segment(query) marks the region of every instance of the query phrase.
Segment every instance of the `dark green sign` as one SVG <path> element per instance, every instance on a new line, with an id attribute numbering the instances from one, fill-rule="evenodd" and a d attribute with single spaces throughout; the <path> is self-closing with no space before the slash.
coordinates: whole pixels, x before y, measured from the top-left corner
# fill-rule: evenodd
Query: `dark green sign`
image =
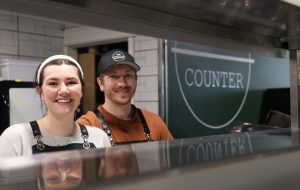
<path id="1" fill-rule="evenodd" d="M 289 76 L 288 53 L 285 59 L 274 58 L 257 55 L 247 52 L 239 52 L 203 46 L 172 41 L 167 41 L 167 75 L 167 124 L 174 136 L 178 138 L 220 134 L 224 133 L 227 127 L 236 122 L 245 122 L 258 123 L 261 107 L 263 93 L 266 89 L 275 88 L 289 87 Z"/>

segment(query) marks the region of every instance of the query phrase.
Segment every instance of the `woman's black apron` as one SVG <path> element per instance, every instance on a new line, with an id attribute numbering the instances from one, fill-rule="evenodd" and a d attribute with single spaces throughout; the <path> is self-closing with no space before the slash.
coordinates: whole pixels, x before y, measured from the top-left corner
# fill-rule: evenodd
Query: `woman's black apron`
<path id="1" fill-rule="evenodd" d="M 47 152 L 62 151 L 66 150 L 83 149 L 96 148 L 94 144 L 88 142 L 88 136 L 89 138 L 88 132 L 85 126 L 80 124 L 79 124 L 81 132 L 81 136 L 83 140 L 83 143 L 73 143 L 61 146 L 50 146 L 46 144 L 43 143 L 42 139 L 43 137 L 40 131 L 40 129 L 37 122 L 35 121 L 31 121 L 30 124 L 32 129 L 33 135 L 33 136 L 36 140 L 37 143 L 36 144 L 32 146 L 32 153 L 34 154 Z"/>

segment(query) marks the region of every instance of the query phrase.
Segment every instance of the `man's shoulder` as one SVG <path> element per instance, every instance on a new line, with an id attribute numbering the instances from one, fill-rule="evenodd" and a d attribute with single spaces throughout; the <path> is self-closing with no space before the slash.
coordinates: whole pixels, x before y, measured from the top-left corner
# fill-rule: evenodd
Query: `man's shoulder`
<path id="1" fill-rule="evenodd" d="M 95 113 L 93 111 L 89 111 L 79 117 L 77 120 L 77 122 L 81 123 L 82 122 L 87 120 L 88 121 L 92 119 L 95 119 L 96 117 Z M 83 124 L 85 124 L 84 122 Z"/>
<path id="2" fill-rule="evenodd" d="M 143 109 L 139 108 L 140 109 L 142 113 L 144 118 L 145 118 L 146 122 L 149 123 L 150 126 L 150 123 L 154 123 L 158 124 L 159 122 L 159 124 L 164 123 L 160 116 L 157 114 L 153 112 L 142 108 Z"/>
<path id="3" fill-rule="evenodd" d="M 153 112 L 143 108 L 138 108 L 136 109 L 140 109 L 144 116 L 145 115 L 146 115 L 154 117 L 159 117 L 159 115 Z"/>
<path id="4" fill-rule="evenodd" d="M 77 119 L 76 122 L 81 123 L 79 124 L 94 126 L 100 128 L 101 128 L 101 123 L 98 118 L 96 114 L 92 111 L 88 111 L 88 112 Z"/>
<path id="5" fill-rule="evenodd" d="M 79 117 L 80 118 L 88 117 L 96 115 L 95 114 L 95 112 L 93 111 L 87 111 L 87 112 Z"/>

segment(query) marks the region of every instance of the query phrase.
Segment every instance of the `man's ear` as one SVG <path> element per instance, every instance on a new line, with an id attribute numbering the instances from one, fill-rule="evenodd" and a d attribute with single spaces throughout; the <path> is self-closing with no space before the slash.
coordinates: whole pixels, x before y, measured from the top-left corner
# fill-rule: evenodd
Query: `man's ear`
<path id="1" fill-rule="evenodd" d="M 103 78 L 102 76 L 98 77 L 97 78 L 97 83 L 99 87 L 102 92 L 104 91 Z"/>

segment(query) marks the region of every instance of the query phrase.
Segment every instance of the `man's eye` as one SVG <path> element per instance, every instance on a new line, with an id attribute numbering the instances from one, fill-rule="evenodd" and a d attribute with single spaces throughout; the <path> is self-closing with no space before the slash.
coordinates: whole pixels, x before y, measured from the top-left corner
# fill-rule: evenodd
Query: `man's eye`
<path id="1" fill-rule="evenodd" d="M 110 78 L 115 79 L 119 78 L 118 77 L 117 75 L 111 75 Z"/>
<path id="2" fill-rule="evenodd" d="M 134 74 L 129 74 L 125 75 L 126 78 L 130 79 L 134 78 Z"/>
<path id="3" fill-rule="evenodd" d="M 80 180 L 80 178 L 71 176 L 68 176 L 66 180 L 71 184 L 77 184 Z"/>

